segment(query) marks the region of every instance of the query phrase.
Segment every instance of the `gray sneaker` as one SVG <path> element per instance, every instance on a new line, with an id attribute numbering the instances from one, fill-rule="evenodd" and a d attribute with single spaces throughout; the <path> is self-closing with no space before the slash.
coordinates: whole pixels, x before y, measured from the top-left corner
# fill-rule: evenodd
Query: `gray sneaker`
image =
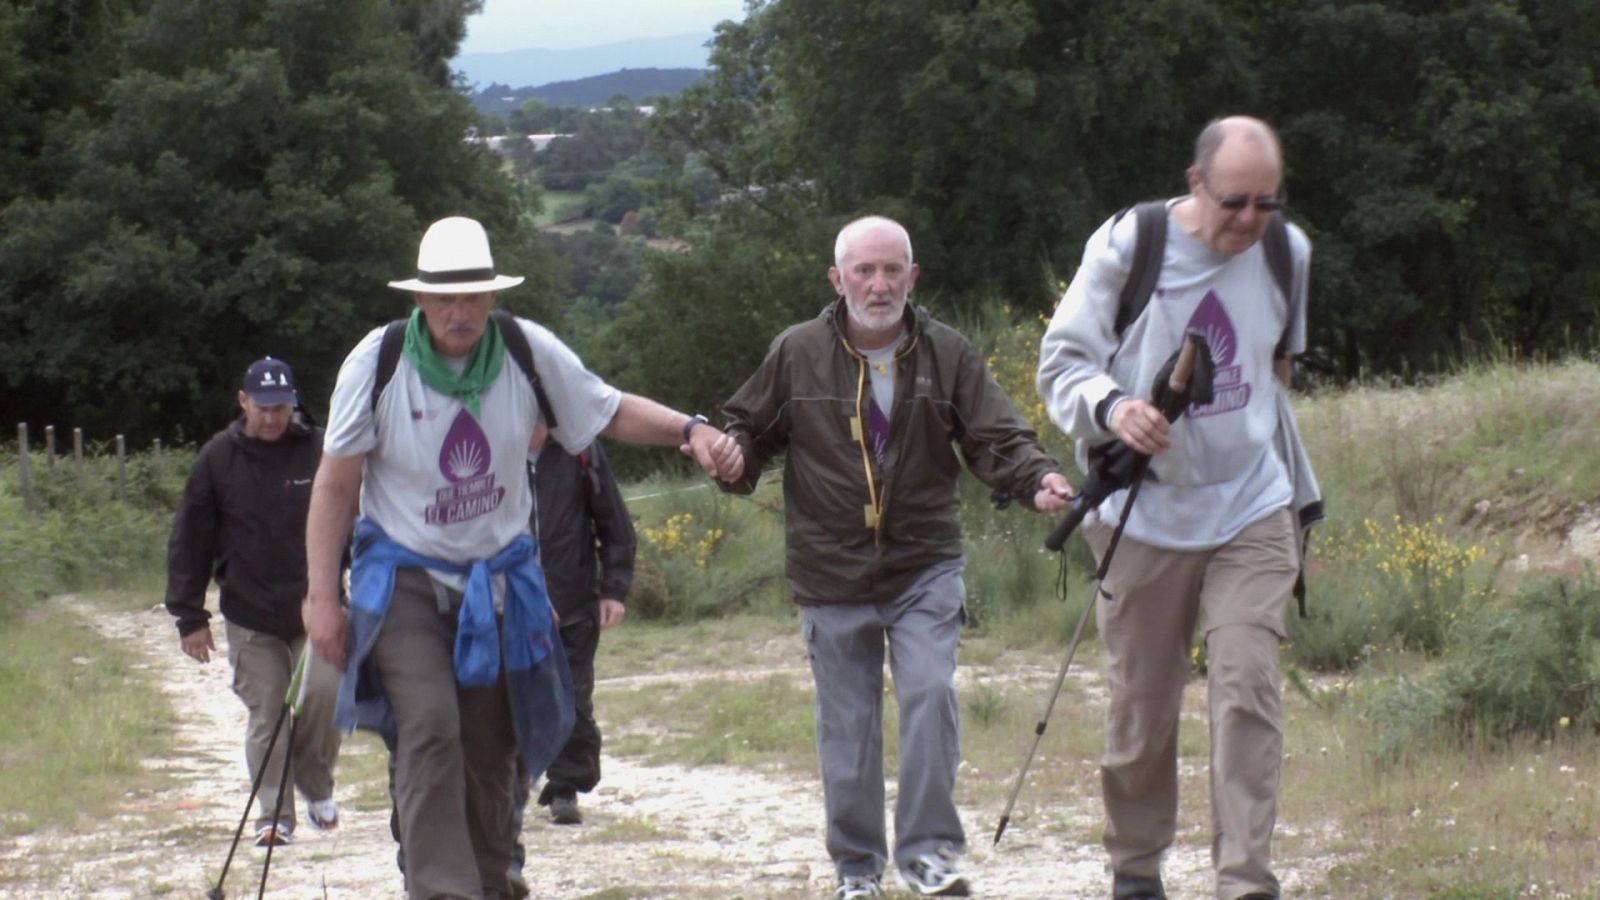
<path id="1" fill-rule="evenodd" d="M 576 796 L 563 794 L 552 798 L 549 805 L 551 819 L 555 824 L 564 825 L 577 825 L 582 824 L 583 820 L 577 801 Z"/>
<path id="2" fill-rule="evenodd" d="M 833 896 L 833 900 L 866 900 L 866 898 L 879 898 L 883 896 L 880 874 L 869 876 L 843 876 L 840 885 Z"/>
<path id="3" fill-rule="evenodd" d="M 923 896 L 969 896 L 970 888 L 965 878 L 959 874 L 958 867 L 959 854 L 949 848 L 943 848 L 936 853 L 919 856 L 900 871 L 900 879 L 910 891 Z"/>

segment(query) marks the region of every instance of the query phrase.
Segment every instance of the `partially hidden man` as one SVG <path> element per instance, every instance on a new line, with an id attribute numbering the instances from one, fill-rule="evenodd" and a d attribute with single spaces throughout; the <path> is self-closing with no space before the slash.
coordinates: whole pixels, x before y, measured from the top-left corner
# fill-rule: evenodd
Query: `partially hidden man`
<path id="1" fill-rule="evenodd" d="M 213 578 L 218 583 L 234 692 L 247 707 L 246 758 L 251 778 L 260 773 L 256 826 L 256 846 L 283 846 L 293 842 L 297 816 L 294 788 L 305 796 L 307 819 L 318 829 L 333 829 L 339 821 L 333 794 L 335 763 L 341 739 L 332 719 L 338 676 L 333 667 L 310 660 L 304 702 L 291 745 L 280 717 L 297 660 L 308 649 L 299 609 L 307 584 L 305 546 L 306 515 L 322 447 L 323 430 L 311 424 L 300 408 L 291 368 L 284 361 L 267 357 L 248 366 L 238 396 L 241 416 L 202 446 L 191 469 L 169 539 L 166 608 L 175 616 L 182 652 L 205 665 L 217 648 L 204 595 Z M 289 778 L 281 782 L 285 754 L 290 754 Z M 284 732 L 273 742 L 274 727 Z"/>

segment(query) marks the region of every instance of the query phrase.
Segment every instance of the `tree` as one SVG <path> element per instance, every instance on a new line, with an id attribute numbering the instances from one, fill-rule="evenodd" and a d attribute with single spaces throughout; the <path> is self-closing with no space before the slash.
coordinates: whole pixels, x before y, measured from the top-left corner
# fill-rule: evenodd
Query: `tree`
<path id="1" fill-rule="evenodd" d="M 1600 157 L 1600 96 L 1594 70 L 1600 55 L 1600 31 L 1589 3 L 1477 0 L 1441 8 L 1421 1 L 1355 5 L 1307 1 L 1292 15 L 1265 15 L 1259 24 L 1262 78 L 1289 148 L 1294 207 L 1317 238 L 1313 327 L 1319 365 L 1345 377 L 1364 371 L 1430 370 L 1477 347 L 1509 346 L 1520 353 L 1560 352 L 1579 342 L 1592 344 L 1599 323 L 1600 265 L 1592 250 L 1600 236 Z"/>
<path id="2" fill-rule="evenodd" d="M 321 413 L 342 357 L 366 329 L 405 312 L 409 302 L 383 284 L 413 269 L 416 243 L 427 222 L 443 215 L 469 211 L 491 230 L 501 265 L 511 271 L 536 252 L 518 229 L 527 198 L 498 173 L 498 157 L 462 141 L 473 114 L 463 98 L 416 69 L 417 52 L 381 0 L 327 4 L 310 0 L 158 0 L 124 32 L 120 75 L 104 83 L 101 103 L 55 114 L 49 132 L 50 190 L 16 198 L 0 212 L 0 373 L 6 411 L 17 417 L 73 422 L 103 433 L 205 435 L 230 413 L 238 379 L 249 360 L 270 353 L 294 364 L 307 404 Z M 537 279 L 519 301 L 535 304 L 542 286 Z"/>
<path id="3" fill-rule="evenodd" d="M 1134 199 L 1181 184 L 1182 158 L 1195 126 L 1219 106 L 1246 98 L 1253 88 L 1249 74 L 1231 61 L 1245 40 L 1209 2 L 1184 0 L 1132 5 L 1109 2 L 1046 4 L 1036 0 L 921 0 L 861 3 L 851 0 L 760 5 L 743 24 L 722 26 L 712 60 L 717 70 L 665 108 L 662 119 L 669 134 L 703 155 L 729 192 L 759 190 L 762 204 L 786 215 L 820 216 L 840 220 L 871 211 L 894 214 L 906 224 L 926 265 L 920 287 L 972 295 L 994 292 L 1042 309 L 1057 295 L 1053 276 L 1071 269 L 1083 236 L 1106 214 Z"/>
<path id="4" fill-rule="evenodd" d="M 1600 263 L 1589 249 L 1599 234 L 1600 98 L 1593 67 L 1600 58 L 1600 21 L 1586 0 L 1474 0 L 1445 6 L 1413 0 L 1353 4 L 1327 0 L 1264 4 L 1232 0 L 1055 3 L 1042 0 L 809 0 L 754 3 L 745 22 L 719 28 L 710 73 L 657 115 L 662 142 L 716 174 L 715 200 L 691 196 L 682 184 L 661 208 L 678 217 L 719 214 L 719 205 L 736 196 L 776 223 L 835 224 L 868 211 L 896 216 L 910 229 L 923 269 L 918 292 L 962 304 L 999 294 L 1021 309 L 1048 309 L 1075 268 L 1084 238 L 1109 214 L 1138 200 L 1181 193 L 1195 133 L 1216 115 L 1255 113 L 1279 125 L 1285 144 L 1292 215 L 1317 241 L 1313 278 L 1312 365 L 1336 376 L 1436 367 L 1478 345 L 1507 343 L 1525 353 L 1556 351 L 1576 340 L 1592 344 L 1599 324 Z M 751 234 L 785 232 L 736 223 Z"/>
<path id="5" fill-rule="evenodd" d="M 541 184 L 548 189 L 565 191 L 580 190 L 592 182 L 604 179 L 619 166 L 645 149 L 649 141 L 644 117 L 632 109 L 606 109 L 581 114 L 570 137 L 557 138 L 550 143 L 539 159 L 539 175 Z"/>

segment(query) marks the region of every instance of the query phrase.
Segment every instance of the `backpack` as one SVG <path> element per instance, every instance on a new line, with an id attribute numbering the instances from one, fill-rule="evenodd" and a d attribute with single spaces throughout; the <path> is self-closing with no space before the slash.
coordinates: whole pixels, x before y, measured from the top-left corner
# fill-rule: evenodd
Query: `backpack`
<path id="1" fill-rule="evenodd" d="M 504 309 L 495 308 L 490 313 L 491 322 L 498 327 L 508 353 L 527 377 L 548 427 L 552 429 L 557 427 L 556 415 L 544 391 L 534 363 L 531 347 L 513 315 Z M 375 411 L 380 395 L 393 376 L 403 349 L 404 337 L 409 319 L 398 319 L 387 324 L 380 345 L 375 379 L 370 398 L 370 408 Z"/>
<path id="2" fill-rule="evenodd" d="M 1117 212 L 1114 222 L 1130 212 L 1136 216 L 1136 234 L 1133 258 L 1128 278 L 1119 297 L 1118 309 L 1114 327 L 1118 338 L 1143 313 L 1156 286 L 1164 256 L 1168 207 L 1164 200 L 1141 203 Z M 1274 213 L 1262 238 L 1267 264 L 1285 304 L 1289 304 L 1292 289 L 1293 263 L 1286 218 L 1280 213 Z M 1308 618 L 1306 603 L 1305 558 L 1309 545 L 1309 528 L 1325 517 L 1322 501 L 1318 499 L 1295 512 L 1301 540 L 1301 566 L 1293 591 L 1301 618 Z M 1274 360 L 1287 358 L 1288 323 L 1274 351 Z"/>

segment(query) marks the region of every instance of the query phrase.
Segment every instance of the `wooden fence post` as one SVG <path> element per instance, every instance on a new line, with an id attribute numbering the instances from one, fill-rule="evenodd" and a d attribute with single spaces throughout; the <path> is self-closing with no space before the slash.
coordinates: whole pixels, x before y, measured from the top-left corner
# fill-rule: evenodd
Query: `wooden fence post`
<path id="1" fill-rule="evenodd" d="M 19 475 L 25 509 L 30 513 L 36 512 L 36 504 L 31 479 L 28 430 L 26 423 L 18 423 Z"/>
<path id="2" fill-rule="evenodd" d="M 45 429 L 45 441 L 47 468 L 53 471 L 56 460 L 55 431 L 55 426 L 51 425 L 47 425 Z"/>
<path id="3" fill-rule="evenodd" d="M 83 467 L 83 434 L 81 428 L 75 427 L 73 430 L 73 445 L 74 463 L 77 475 L 81 478 Z"/>
<path id="4" fill-rule="evenodd" d="M 124 435 L 118 434 L 115 439 L 118 467 L 118 490 L 120 499 L 125 505 L 127 501 L 126 478 L 126 448 Z"/>

